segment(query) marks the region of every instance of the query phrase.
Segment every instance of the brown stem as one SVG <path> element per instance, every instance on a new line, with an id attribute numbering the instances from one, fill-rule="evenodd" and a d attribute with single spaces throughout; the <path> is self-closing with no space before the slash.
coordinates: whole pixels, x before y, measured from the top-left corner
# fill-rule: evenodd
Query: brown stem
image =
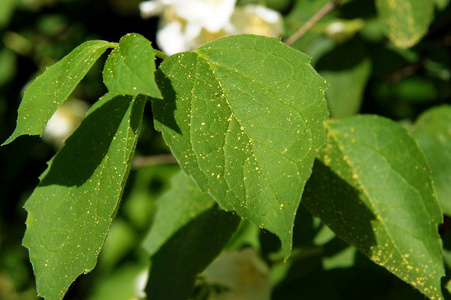
<path id="1" fill-rule="evenodd" d="M 322 8 L 305 23 L 301 28 L 285 41 L 286 44 L 290 46 L 292 45 L 298 40 L 315 24 L 326 15 L 333 11 L 339 4 L 340 0 L 335 0 L 328 3 Z"/>
<path id="2" fill-rule="evenodd" d="M 404 78 L 412 75 L 418 71 L 419 69 L 423 67 L 426 60 L 425 58 L 420 58 L 418 61 L 405 67 L 394 72 L 390 74 L 383 76 L 382 80 L 386 83 L 396 82 L 399 81 Z"/>

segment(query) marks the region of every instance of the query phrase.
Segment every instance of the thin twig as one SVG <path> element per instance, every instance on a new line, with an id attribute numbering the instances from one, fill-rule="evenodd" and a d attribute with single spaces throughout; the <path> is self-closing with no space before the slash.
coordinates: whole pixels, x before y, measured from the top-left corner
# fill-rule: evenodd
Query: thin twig
<path id="1" fill-rule="evenodd" d="M 386 83 L 396 82 L 401 80 L 416 73 L 420 68 L 424 67 L 426 60 L 425 58 L 420 58 L 418 61 L 409 65 L 390 74 L 383 76 L 382 80 Z"/>
<path id="2" fill-rule="evenodd" d="M 163 155 L 158 155 L 142 157 L 136 157 L 133 161 L 133 168 L 137 169 L 146 166 L 164 164 L 170 164 L 177 163 L 177 161 L 173 155 L 171 154 L 161 154 Z"/>
<path id="3" fill-rule="evenodd" d="M 328 3 L 322 8 L 305 23 L 301 28 L 285 41 L 286 44 L 290 46 L 292 45 L 304 35 L 309 29 L 326 15 L 333 11 L 339 4 L 340 0 L 335 0 Z"/>

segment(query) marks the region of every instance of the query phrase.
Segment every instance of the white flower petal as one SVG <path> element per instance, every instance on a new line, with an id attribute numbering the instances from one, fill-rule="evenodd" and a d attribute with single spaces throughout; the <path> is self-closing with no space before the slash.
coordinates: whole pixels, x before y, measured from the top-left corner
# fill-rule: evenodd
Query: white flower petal
<path id="1" fill-rule="evenodd" d="M 165 23 L 163 20 L 160 24 L 160 28 L 157 33 L 157 42 L 162 51 L 169 55 L 190 50 L 191 50 L 188 45 L 186 40 L 185 35 L 182 31 L 182 24 L 179 22 L 175 22 Z"/>
<path id="2" fill-rule="evenodd" d="M 184 19 L 189 23 L 194 23 L 205 28 L 207 30 L 211 32 L 217 32 L 223 28 L 229 21 L 230 17 L 234 11 L 236 0 L 185 0 L 176 5 L 173 7 L 177 15 Z"/>
<path id="3" fill-rule="evenodd" d="M 47 141 L 54 144 L 57 148 L 61 148 L 64 144 L 64 142 L 75 130 L 78 125 L 85 116 L 89 106 L 86 102 L 76 99 L 72 99 L 63 103 L 63 104 L 54 114 L 48 122 L 45 128 L 42 138 Z"/>
<path id="4" fill-rule="evenodd" d="M 140 13 L 142 18 L 148 18 L 159 15 L 163 13 L 166 6 L 161 0 L 153 0 L 149 1 L 146 1 L 139 4 Z"/>
<path id="5" fill-rule="evenodd" d="M 233 26 L 233 28 L 230 33 L 233 34 L 241 34 L 245 33 L 268 36 L 278 37 L 283 34 L 283 21 L 282 17 L 278 12 L 259 5 L 246 5 L 235 9 L 230 21 Z"/>

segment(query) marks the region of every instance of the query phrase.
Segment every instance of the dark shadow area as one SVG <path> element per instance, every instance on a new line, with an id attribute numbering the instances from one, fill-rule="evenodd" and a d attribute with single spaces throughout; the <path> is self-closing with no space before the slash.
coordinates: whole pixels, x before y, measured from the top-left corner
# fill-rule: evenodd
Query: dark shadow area
<path id="1" fill-rule="evenodd" d="M 348 243 L 356 247 L 368 256 L 371 252 L 371 247 L 377 245 L 371 222 L 377 218 L 362 202 L 359 197 L 359 192 L 345 181 L 319 160 L 315 159 L 312 175 L 306 185 L 302 201 L 305 207 L 314 215 L 318 217 L 336 233 L 337 235 Z"/>
<path id="2" fill-rule="evenodd" d="M 349 245 L 343 241 L 343 240 L 338 237 L 334 237 L 334 238 L 327 242 L 324 246 L 324 256 L 327 257 L 332 257 L 349 247 Z"/>
<path id="3" fill-rule="evenodd" d="M 297 247 L 310 246 L 314 245 L 313 240 L 317 235 L 321 228 L 321 227 L 315 228 L 313 215 L 304 207 L 301 202 L 298 208 L 294 224 L 293 237 L 293 248 Z"/>
<path id="4" fill-rule="evenodd" d="M 176 93 L 172 86 L 171 80 L 165 76 L 161 69 L 158 69 L 155 74 L 155 79 L 163 97 L 163 99 L 151 99 L 152 106 L 152 110 L 154 115 L 154 119 L 178 133 L 181 134 L 181 131 L 175 119 L 174 112 L 177 108 L 176 101 Z"/>
<path id="5" fill-rule="evenodd" d="M 147 299 L 159 299 L 184 300 L 189 298 L 193 292 L 195 282 L 197 275 L 205 269 L 222 250 L 226 245 L 236 230 L 241 220 L 237 215 L 219 209 L 217 205 L 214 206 L 194 219 L 175 233 L 159 250 L 156 254 L 151 257 L 151 267 L 149 275 L 149 279 L 146 287 Z"/>
<path id="6" fill-rule="evenodd" d="M 40 183 L 41 186 L 51 185 L 74 186 L 80 186 L 90 178 L 105 156 L 121 122 L 130 104 L 132 96 L 116 96 L 100 106 L 85 118 L 72 136 L 68 138 L 64 146 L 52 160 L 44 179 Z"/>
<path id="7" fill-rule="evenodd" d="M 354 299 L 358 300 L 365 299 L 391 300 L 410 299 L 408 300 L 424 299 L 424 296 L 399 280 L 395 280 L 381 272 L 378 272 L 371 268 L 352 267 L 344 269 L 340 268 L 311 274 L 291 283 L 282 285 L 274 290 L 272 299 L 276 300 L 281 299 L 332 299 L 337 300 L 341 299 L 346 300 Z"/>
<path id="8" fill-rule="evenodd" d="M 340 8 L 337 12 L 340 18 L 346 19 L 365 18 L 369 18 L 373 17 L 378 14 L 375 6 L 375 2 L 372 0 L 361 0 L 359 1 L 351 1 L 342 3 Z"/>
<path id="9" fill-rule="evenodd" d="M 344 70 L 348 70 L 354 67 L 360 63 L 368 54 L 363 40 L 357 36 L 344 44 L 338 45 L 331 51 L 327 53 L 320 58 L 315 65 L 316 70 L 320 73 L 324 70 L 337 71 Z"/>
<path id="10" fill-rule="evenodd" d="M 445 216 L 444 222 L 441 226 L 441 235 L 443 242 L 444 255 L 443 255 L 445 262 L 445 275 L 442 279 L 442 292 L 445 299 L 451 299 L 451 292 L 446 289 L 446 285 L 451 279 L 451 223 L 451 219 Z"/>

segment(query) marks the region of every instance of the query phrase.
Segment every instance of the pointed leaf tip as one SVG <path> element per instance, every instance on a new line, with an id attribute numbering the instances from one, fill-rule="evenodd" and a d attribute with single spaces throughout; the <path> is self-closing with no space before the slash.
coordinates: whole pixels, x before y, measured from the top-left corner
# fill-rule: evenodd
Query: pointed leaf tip
<path id="1" fill-rule="evenodd" d="M 87 41 L 76 48 L 61 60 L 49 67 L 31 83 L 25 92 L 21 103 L 18 110 L 17 124 L 13 133 L 2 145 L 6 145 L 22 135 L 37 135 L 41 136 L 47 123 L 54 113 L 69 96 L 78 84 L 102 54 L 109 48 L 115 47 L 111 42 L 98 41 Z"/>

